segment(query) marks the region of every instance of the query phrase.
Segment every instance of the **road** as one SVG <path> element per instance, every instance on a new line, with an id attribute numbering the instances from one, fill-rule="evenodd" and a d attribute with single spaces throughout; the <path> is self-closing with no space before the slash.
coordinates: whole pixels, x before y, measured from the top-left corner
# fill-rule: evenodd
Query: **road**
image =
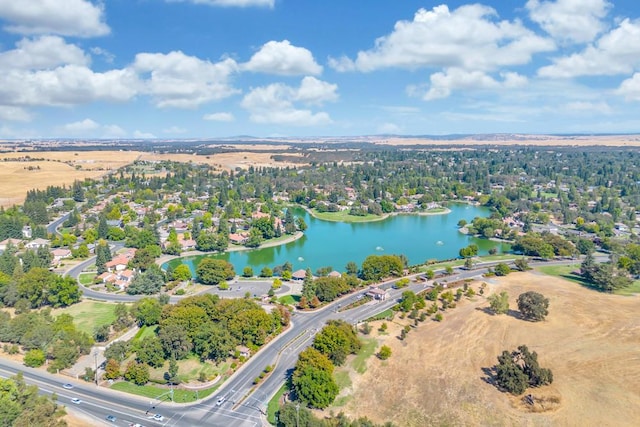
<path id="1" fill-rule="evenodd" d="M 393 290 L 392 285 L 397 279 L 382 284 L 389 289 L 389 296 L 385 302 L 370 302 L 358 307 L 343 311 L 337 310 L 358 300 L 363 291 L 346 296 L 314 312 L 297 312 L 292 318 L 291 326 L 267 346 L 261 349 L 212 395 L 194 404 L 177 404 L 154 401 L 136 396 L 116 392 L 84 383 L 76 385 L 71 392 L 62 388 L 63 377 L 52 375 L 40 370 L 31 369 L 10 361 L 0 360 L 0 375 L 7 376 L 19 371 L 23 372 L 27 382 L 40 386 L 45 393 L 57 392 L 61 403 L 71 406 L 70 399 L 77 396 L 84 402 L 79 405 L 73 405 L 73 410 L 80 410 L 94 417 L 97 424 L 110 414 L 118 417 L 118 423 L 139 423 L 145 425 L 185 426 L 202 425 L 237 427 L 261 426 L 264 421 L 263 413 L 269 400 L 282 385 L 295 364 L 299 353 L 310 345 L 316 332 L 330 319 L 342 319 L 354 325 L 395 305 L 405 290 L 417 292 L 425 289 L 431 282 L 412 282 L 408 287 Z M 483 275 L 487 270 L 486 266 L 496 263 L 487 263 L 481 268 L 458 271 L 453 275 L 436 280 L 441 281 L 445 279 L 450 282 Z M 275 365 L 274 371 L 254 389 L 253 381 L 267 365 Z M 149 419 L 149 414 L 159 413 L 166 418 L 162 423 Z M 546 265 L 576 263 L 576 259 L 543 263 Z M 220 406 L 215 403 L 222 396 L 226 400 Z M 109 297 L 119 297 L 108 293 Z M 104 298 L 105 294 L 98 293 Z"/>
<path id="2" fill-rule="evenodd" d="M 57 219 L 50 223 L 46 226 L 47 233 L 52 234 L 59 234 L 57 230 L 58 227 L 65 221 L 69 218 L 71 212 L 67 212 Z"/>

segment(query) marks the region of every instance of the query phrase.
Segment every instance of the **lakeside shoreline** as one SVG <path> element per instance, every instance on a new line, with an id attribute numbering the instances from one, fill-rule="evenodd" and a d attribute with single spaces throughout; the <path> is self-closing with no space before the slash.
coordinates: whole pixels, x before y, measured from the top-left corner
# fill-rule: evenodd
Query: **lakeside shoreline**
<path id="1" fill-rule="evenodd" d="M 305 206 L 298 206 L 306 211 L 314 218 L 322 221 L 350 223 L 364 223 L 380 221 L 387 219 L 394 216 L 405 215 L 430 216 L 446 215 L 452 212 L 449 208 L 443 207 L 436 212 L 421 211 L 417 212 L 396 212 L 388 213 L 368 219 L 357 219 L 364 217 L 353 216 L 353 219 L 345 218 L 334 219 L 330 218 L 324 218 L 318 215 L 318 213 Z"/>
<path id="2" fill-rule="evenodd" d="M 222 254 L 228 252 L 233 252 L 267 248 L 287 244 L 295 241 L 304 236 L 304 232 L 298 231 L 295 234 L 280 240 L 267 242 L 255 248 L 252 248 L 240 246 L 231 246 L 222 252 L 207 252 L 196 250 L 185 252 L 179 255 L 162 255 L 155 263 L 161 267 L 165 264 L 173 260 L 187 257 L 217 254 Z"/>

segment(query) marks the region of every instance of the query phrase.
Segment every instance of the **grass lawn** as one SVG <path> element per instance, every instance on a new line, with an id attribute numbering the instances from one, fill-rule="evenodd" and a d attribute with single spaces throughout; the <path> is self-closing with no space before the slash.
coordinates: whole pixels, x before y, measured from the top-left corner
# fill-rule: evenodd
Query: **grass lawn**
<path id="1" fill-rule="evenodd" d="M 186 382 L 190 382 L 198 379 L 200 372 L 204 372 L 208 380 L 212 380 L 219 375 L 224 375 L 229 371 L 231 363 L 223 363 L 219 365 L 216 365 L 210 362 L 201 362 L 195 355 L 191 355 L 185 359 L 177 361 L 178 367 L 178 376 L 181 381 Z M 155 380 L 162 380 L 169 367 L 169 362 L 167 359 L 163 365 L 163 366 L 156 368 L 150 368 L 150 377 Z M 149 331 L 153 331 L 153 328 L 145 328 Z M 122 366 L 126 366 L 125 362 Z"/>
<path id="2" fill-rule="evenodd" d="M 571 274 L 572 272 L 580 269 L 580 264 L 571 264 L 573 265 L 561 266 L 545 266 L 536 268 L 536 270 L 548 275 L 563 278 L 590 288 L 596 290 L 592 285 L 584 280 L 579 276 Z M 629 296 L 640 293 L 640 280 L 635 280 L 631 286 L 626 288 L 617 290 L 612 293 L 619 295 Z"/>
<path id="3" fill-rule="evenodd" d="M 373 321 L 386 319 L 392 317 L 394 314 L 393 310 L 389 309 L 386 310 L 367 319 L 367 321 Z"/>
<path id="4" fill-rule="evenodd" d="M 136 342 L 141 340 L 147 337 L 155 335 L 158 328 L 158 326 L 142 326 L 138 332 L 136 334 L 132 342 Z"/>
<path id="5" fill-rule="evenodd" d="M 368 214 L 364 216 L 359 216 L 349 215 L 349 211 L 331 212 L 318 212 L 316 209 L 312 210 L 312 215 L 316 218 L 327 221 L 342 222 L 364 222 L 377 221 L 385 218 L 384 216 L 380 216 L 371 214 Z"/>
<path id="6" fill-rule="evenodd" d="M 123 381 L 112 384 L 111 389 L 142 396 L 163 401 L 171 401 L 171 398 L 169 394 L 170 389 L 150 385 L 138 386 L 128 382 Z M 215 386 L 198 392 L 180 389 L 174 389 L 173 394 L 173 402 L 184 403 L 194 402 L 198 399 L 202 399 L 212 394 L 221 384 L 216 384 Z"/>
<path id="7" fill-rule="evenodd" d="M 299 295 L 285 295 L 281 297 L 280 296 L 279 300 L 282 304 L 289 305 L 296 305 L 300 300 L 301 296 Z"/>
<path id="8" fill-rule="evenodd" d="M 280 405 L 279 404 L 280 399 L 283 395 L 288 389 L 286 382 L 275 394 L 268 403 L 267 410 L 267 419 L 270 424 L 276 425 L 276 413 L 279 409 Z"/>
<path id="9" fill-rule="evenodd" d="M 79 279 L 80 284 L 87 286 L 92 284 L 95 277 L 95 273 L 91 272 L 87 272 L 89 273 L 82 273 L 80 274 L 78 279 Z"/>
<path id="10" fill-rule="evenodd" d="M 94 331 L 97 326 L 107 325 L 113 322 L 117 316 L 113 313 L 117 304 L 92 301 L 83 301 L 69 307 L 53 310 L 52 315 L 58 315 L 64 313 L 72 315 L 74 319 L 74 323 L 78 329 L 87 333 L 92 337 Z"/>
<path id="11" fill-rule="evenodd" d="M 360 350 L 357 354 L 352 362 L 352 366 L 357 373 L 363 374 L 366 370 L 366 362 L 368 358 L 372 356 L 375 352 L 378 345 L 378 341 L 374 338 L 361 338 L 362 346 Z"/>
<path id="12" fill-rule="evenodd" d="M 352 382 L 350 378 L 349 373 L 347 370 L 336 370 L 334 373 L 334 379 L 336 383 L 340 389 L 343 389 L 352 385 Z"/>

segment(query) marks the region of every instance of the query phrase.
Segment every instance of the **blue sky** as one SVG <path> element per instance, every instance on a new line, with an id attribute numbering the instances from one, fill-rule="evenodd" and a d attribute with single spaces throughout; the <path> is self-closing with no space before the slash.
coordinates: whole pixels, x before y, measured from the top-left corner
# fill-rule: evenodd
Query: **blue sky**
<path id="1" fill-rule="evenodd" d="M 199 138 L 243 135 L 264 136 L 339 136 L 385 134 L 424 135 L 468 133 L 640 133 L 640 3 L 635 0 L 496 0 L 474 3 L 461 1 L 367 0 L 0 0 L 0 138 Z"/>

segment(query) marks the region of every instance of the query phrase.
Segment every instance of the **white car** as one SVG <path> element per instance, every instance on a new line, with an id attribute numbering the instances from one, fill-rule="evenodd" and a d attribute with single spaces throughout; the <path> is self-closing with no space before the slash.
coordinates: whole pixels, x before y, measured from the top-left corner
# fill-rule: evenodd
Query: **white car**
<path id="1" fill-rule="evenodd" d="M 164 417 L 163 416 L 159 414 L 156 414 L 153 416 L 153 420 L 158 421 L 164 421 Z"/>
<path id="2" fill-rule="evenodd" d="M 225 398 L 223 397 L 221 397 L 217 400 L 216 405 L 218 406 L 222 405 L 225 401 Z"/>
<path id="3" fill-rule="evenodd" d="M 77 398 L 73 398 L 72 397 L 71 402 L 75 404 L 80 404 L 82 402 L 81 399 Z"/>
<path id="4" fill-rule="evenodd" d="M 73 389 L 73 385 L 69 383 L 67 383 L 63 384 L 63 388 L 68 390 Z"/>

